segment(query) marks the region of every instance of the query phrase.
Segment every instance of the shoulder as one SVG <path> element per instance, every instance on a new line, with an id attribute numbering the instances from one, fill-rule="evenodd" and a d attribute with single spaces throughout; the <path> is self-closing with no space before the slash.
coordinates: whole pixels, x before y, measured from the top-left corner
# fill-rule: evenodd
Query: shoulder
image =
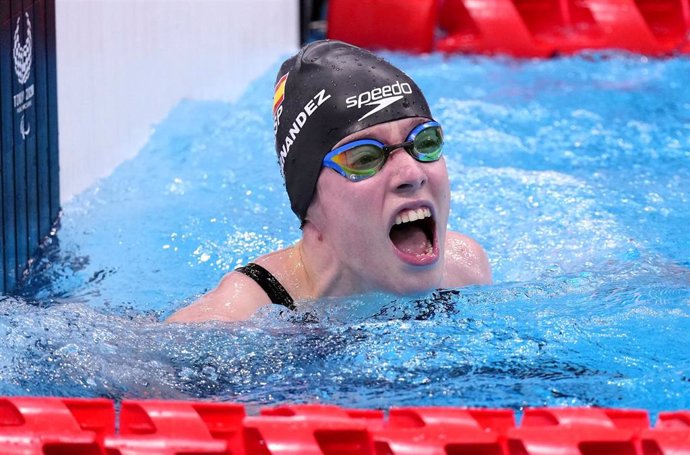
<path id="1" fill-rule="evenodd" d="M 247 320 L 261 307 L 271 303 L 268 296 L 258 283 L 248 276 L 237 271 L 233 271 L 224 276 L 216 288 L 212 290 L 187 307 L 181 309 L 168 318 L 166 322 L 199 322 L 212 320 L 229 321 Z M 296 286 L 289 279 L 290 274 L 288 268 L 292 267 L 293 256 L 289 248 L 263 256 L 252 261 L 269 271 L 289 292 Z"/>
<path id="2" fill-rule="evenodd" d="M 233 321 L 246 320 L 261 307 L 270 303 L 268 296 L 254 280 L 239 272 L 233 271 L 224 276 L 216 288 L 207 293 L 190 305 L 181 309 L 168 318 L 166 322 L 200 322 L 213 320 L 224 321 Z"/>
<path id="3" fill-rule="evenodd" d="M 476 284 L 490 284 L 492 281 L 490 264 L 486 253 L 479 243 L 470 237 L 456 232 L 448 231 L 446 240 L 445 261 L 445 270 L 443 282 L 443 287 L 457 287 Z"/>

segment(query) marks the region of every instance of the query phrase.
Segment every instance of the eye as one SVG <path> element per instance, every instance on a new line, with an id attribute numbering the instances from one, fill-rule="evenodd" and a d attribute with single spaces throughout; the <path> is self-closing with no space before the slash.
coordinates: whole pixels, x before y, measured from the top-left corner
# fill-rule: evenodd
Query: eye
<path id="1" fill-rule="evenodd" d="M 355 147 L 336 156 L 335 161 L 344 168 L 353 171 L 368 171 L 376 168 L 383 163 L 384 155 L 381 149 L 372 145 L 360 145 L 362 146 Z"/>
<path id="2" fill-rule="evenodd" d="M 418 133 L 414 140 L 414 145 L 417 156 L 424 161 L 433 161 L 439 159 L 442 153 L 443 139 L 442 130 L 438 127 L 428 127 Z"/>

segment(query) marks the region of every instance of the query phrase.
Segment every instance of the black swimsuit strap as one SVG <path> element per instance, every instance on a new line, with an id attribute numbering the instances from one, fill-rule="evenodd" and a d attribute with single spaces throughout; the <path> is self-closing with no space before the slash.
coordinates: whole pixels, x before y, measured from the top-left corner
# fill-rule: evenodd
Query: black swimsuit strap
<path id="1" fill-rule="evenodd" d="M 235 271 L 242 273 L 255 281 L 264 291 L 272 302 L 286 307 L 291 310 L 296 310 L 294 301 L 287 291 L 271 273 L 259 265 L 254 263 L 249 263 L 245 266 L 236 268 Z"/>

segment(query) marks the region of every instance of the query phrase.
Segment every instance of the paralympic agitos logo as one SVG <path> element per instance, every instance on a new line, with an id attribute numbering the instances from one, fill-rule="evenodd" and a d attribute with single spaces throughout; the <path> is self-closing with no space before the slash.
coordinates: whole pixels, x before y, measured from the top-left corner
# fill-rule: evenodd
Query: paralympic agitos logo
<path id="1" fill-rule="evenodd" d="M 23 141 L 28 137 L 31 132 L 31 126 L 25 119 L 25 111 L 32 107 L 35 91 L 33 83 L 26 85 L 30 80 L 33 59 L 32 28 L 29 12 L 25 12 L 25 38 L 22 43 L 20 36 L 21 15 L 17 20 L 14 35 L 13 52 L 14 68 L 17 80 L 22 87 L 22 90 L 12 95 L 13 101 L 13 105 L 17 114 L 21 114 L 21 119 L 19 123 L 20 133 Z"/>
<path id="2" fill-rule="evenodd" d="M 375 107 L 357 120 L 360 121 L 368 117 L 398 101 L 404 98 L 404 94 L 412 94 L 412 89 L 409 83 L 396 81 L 395 83 L 375 88 L 347 98 L 346 101 L 347 108 L 354 108 L 352 107 L 362 108 L 362 106 L 373 106 Z"/>

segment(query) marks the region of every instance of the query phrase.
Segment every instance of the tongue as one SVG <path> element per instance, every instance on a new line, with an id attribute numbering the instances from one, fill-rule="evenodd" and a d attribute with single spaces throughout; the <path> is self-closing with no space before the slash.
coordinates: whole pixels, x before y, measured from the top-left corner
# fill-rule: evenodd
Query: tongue
<path id="1" fill-rule="evenodd" d="M 390 233 L 390 237 L 396 247 L 403 252 L 410 254 L 419 255 L 426 254 L 429 244 L 428 238 L 421 227 L 415 223 L 404 223 L 404 224 L 394 226 Z"/>

